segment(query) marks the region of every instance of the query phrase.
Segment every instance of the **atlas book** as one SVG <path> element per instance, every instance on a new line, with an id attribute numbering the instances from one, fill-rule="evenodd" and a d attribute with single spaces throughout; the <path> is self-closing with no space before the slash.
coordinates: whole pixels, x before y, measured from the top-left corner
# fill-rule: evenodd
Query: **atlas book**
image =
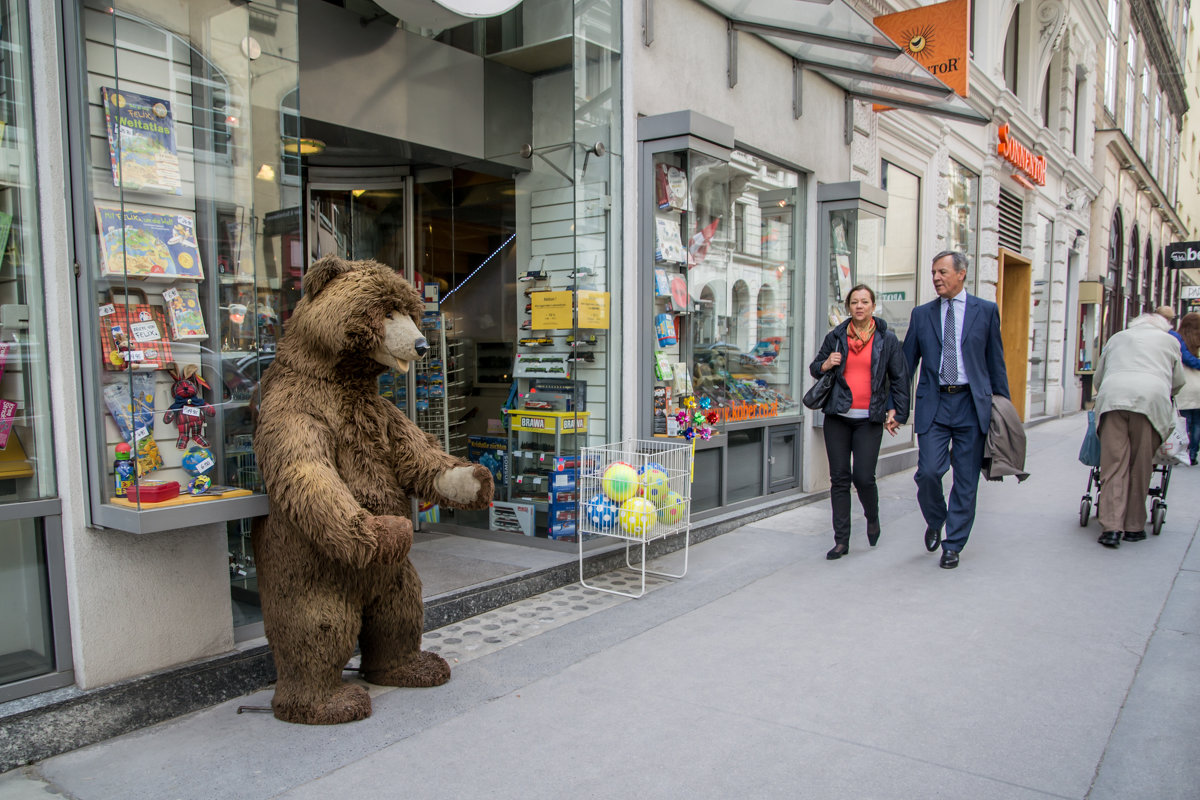
<path id="1" fill-rule="evenodd" d="M 178 195 L 182 192 L 179 161 L 176 146 L 174 122 L 170 103 L 165 100 L 103 86 L 102 92 L 114 185 L 133 190 L 157 191 Z"/>
<path id="2" fill-rule="evenodd" d="M 204 276 L 198 249 L 194 217 L 186 212 L 141 211 L 97 202 L 96 206 L 100 241 L 102 275 L 136 277 L 160 276 L 202 281 Z"/>

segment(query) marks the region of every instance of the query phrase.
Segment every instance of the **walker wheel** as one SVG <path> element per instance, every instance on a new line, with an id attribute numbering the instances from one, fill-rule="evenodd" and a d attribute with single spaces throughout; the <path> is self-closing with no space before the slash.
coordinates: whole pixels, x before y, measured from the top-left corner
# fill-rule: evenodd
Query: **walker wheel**
<path id="1" fill-rule="evenodd" d="M 1163 525 L 1165 521 L 1166 513 L 1167 509 L 1166 504 L 1161 504 L 1156 500 L 1152 510 L 1151 525 L 1152 534 L 1156 536 L 1160 534 Z"/>
<path id="2" fill-rule="evenodd" d="M 1079 523 L 1081 527 L 1086 527 L 1089 521 L 1092 509 L 1092 501 L 1090 496 L 1084 496 L 1081 501 L 1079 513 Z"/>

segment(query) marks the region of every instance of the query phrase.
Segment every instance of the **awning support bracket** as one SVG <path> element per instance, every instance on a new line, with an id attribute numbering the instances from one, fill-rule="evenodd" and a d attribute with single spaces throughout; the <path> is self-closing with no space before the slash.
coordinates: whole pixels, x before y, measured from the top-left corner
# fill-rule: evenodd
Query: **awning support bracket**
<path id="1" fill-rule="evenodd" d="M 653 0 L 642 0 L 642 10 L 643 16 L 642 37 L 643 45 L 649 47 L 652 43 L 654 39 L 653 24 Z"/>
<path id="2" fill-rule="evenodd" d="M 854 100 L 853 96 L 846 94 L 844 102 L 844 143 L 848 146 L 852 144 L 854 133 Z"/>
<path id="3" fill-rule="evenodd" d="M 877 43 L 854 40 L 812 30 L 799 30 L 757 23 L 730 21 L 731 25 L 737 30 L 764 36 L 769 36 L 810 43 L 887 58 L 895 58 L 904 51 L 899 45 L 883 42 Z"/>
<path id="4" fill-rule="evenodd" d="M 803 113 L 803 67 L 801 63 L 798 59 L 792 58 L 792 96 L 793 118 L 799 120 Z"/>
<path id="5" fill-rule="evenodd" d="M 731 20 L 727 20 L 727 63 L 728 85 L 730 89 L 734 88 L 737 84 L 738 78 L 738 31 L 735 23 Z"/>

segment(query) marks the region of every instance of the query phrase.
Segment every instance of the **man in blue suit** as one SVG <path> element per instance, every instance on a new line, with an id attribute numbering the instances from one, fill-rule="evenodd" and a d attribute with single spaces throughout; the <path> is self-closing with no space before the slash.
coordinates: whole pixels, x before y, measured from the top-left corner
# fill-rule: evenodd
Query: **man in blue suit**
<path id="1" fill-rule="evenodd" d="M 934 257 L 932 264 L 932 280 L 939 298 L 913 309 L 903 347 L 912 374 L 918 375 L 915 409 L 915 428 L 918 438 L 917 496 L 927 527 L 924 541 L 932 553 L 942 543 L 941 568 L 955 569 L 974 522 L 977 488 L 984 447 L 990 423 L 992 394 L 1009 395 L 997 305 L 966 293 L 967 258 L 961 252 L 945 251 Z M 953 482 L 948 505 L 943 492 L 942 477 L 953 466 Z"/>

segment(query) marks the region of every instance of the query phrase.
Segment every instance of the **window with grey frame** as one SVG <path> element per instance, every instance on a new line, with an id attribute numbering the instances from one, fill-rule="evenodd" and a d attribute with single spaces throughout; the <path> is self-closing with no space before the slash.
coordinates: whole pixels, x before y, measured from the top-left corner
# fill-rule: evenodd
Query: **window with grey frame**
<path id="1" fill-rule="evenodd" d="M 32 106 L 31 55 L 28 34 L 27 4 L 21 0 L 0 0 L 0 279 L 0 609 L 0 702 L 69 684 L 72 680 L 61 521 L 55 467 L 45 320 L 45 283 L 35 150 L 37 138 Z"/>

